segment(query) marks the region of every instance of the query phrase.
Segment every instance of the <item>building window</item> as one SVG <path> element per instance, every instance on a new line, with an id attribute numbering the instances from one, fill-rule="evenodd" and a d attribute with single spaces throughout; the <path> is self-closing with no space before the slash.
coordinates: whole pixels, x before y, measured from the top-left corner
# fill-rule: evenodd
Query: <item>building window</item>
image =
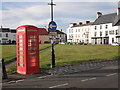
<path id="1" fill-rule="evenodd" d="M 102 29 L 102 25 L 100 25 L 100 29 Z"/>
<path id="2" fill-rule="evenodd" d="M 109 34 L 114 35 L 114 30 L 111 30 L 110 32 L 109 30 Z"/>
<path id="3" fill-rule="evenodd" d="M 97 36 L 97 32 L 95 32 L 94 34 L 95 38 Z"/>
<path id="4" fill-rule="evenodd" d="M 102 36 L 102 32 L 100 32 L 100 36 Z"/>
<path id="5" fill-rule="evenodd" d="M 118 30 L 116 30 L 116 35 L 118 35 Z"/>
<path id="6" fill-rule="evenodd" d="M 89 38 L 89 35 L 87 33 L 86 38 Z"/>
<path id="7" fill-rule="evenodd" d="M 6 32 L 6 37 L 8 37 L 8 34 Z"/>
<path id="8" fill-rule="evenodd" d="M 71 31 L 71 29 L 69 29 L 69 34 Z"/>
<path id="9" fill-rule="evenodd" d="M 108 34 L 108 31 L 105 31 L 105 36 L 109 35 Z"/>
<path id="10" fill-rule="evenodd" d="M 2 34 L 0 34 L 0 37 L 2 37 Z"/>
<path id="11" fill-rule="evenodd" d="M 108 25 L 106 25 L 105 28 L 108 29 Z"/>
<path id="12" fill-rule="evenodd" d="M 112 44 L 114 42 L 114 38 L 112 38 Z"/>
<path id="13" fill-rule="evenodd" d="M 95 26 L 95 31 L 97 28 L 97 26 Z"/>
<path id="14" fill-rule="evenodd" d="M 88 32 L 90 30 L 88 27 Z"/>
<path id="15" fill-rule="evenodd" d="M 61 34 L 59 34 L 59 37 L 61 37 Z"/>
<path id="16" fill-rule="evenodd" d="M 76 37 L 77 39 L 77 35 L 76 33 Z"/>

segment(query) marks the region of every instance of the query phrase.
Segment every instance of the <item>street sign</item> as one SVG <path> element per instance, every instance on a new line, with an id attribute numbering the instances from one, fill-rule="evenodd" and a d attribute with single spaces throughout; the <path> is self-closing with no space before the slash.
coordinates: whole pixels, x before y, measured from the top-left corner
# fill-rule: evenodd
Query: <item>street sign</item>
<path id="1" fill-rule="evenodd" d="M 49 24 L 49 29 L 52 33 L 53 32 L 56 30 L 57 26 L 57 24 L 53 21 L 52 20 Z"/>

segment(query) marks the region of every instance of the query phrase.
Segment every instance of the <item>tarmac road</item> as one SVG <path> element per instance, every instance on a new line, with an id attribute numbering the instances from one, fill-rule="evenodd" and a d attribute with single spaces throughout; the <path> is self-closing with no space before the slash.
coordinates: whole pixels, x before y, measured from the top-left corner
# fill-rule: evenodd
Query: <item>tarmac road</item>
<path id="1" fill-rule="evenodd" d="M 109 66 L 103 66 L 105 67 L 95 69 L 82 72 L 75 73 L 71 74 L 57 75 L 50 75 L 39 77 L 27 79 L 25 79 L 3 83 L 3 88 L 118 88 L 118 65 L 116 64 Z"/>

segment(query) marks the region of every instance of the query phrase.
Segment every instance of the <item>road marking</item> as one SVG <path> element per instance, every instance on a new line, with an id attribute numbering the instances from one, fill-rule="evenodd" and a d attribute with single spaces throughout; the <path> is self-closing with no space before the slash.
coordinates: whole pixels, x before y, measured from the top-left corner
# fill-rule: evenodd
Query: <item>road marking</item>
<path id="1" fill-rule="evenodd" d="M 20 80 L 17 80 L 16 83 L 19 82 L 24 81 L 24 79 Z"/>
<path id="2" fill-rule="evenodd" d="M 50 76 L 53 76 L 51 75 L 46 75 L 48 76 L 36 77 L 40 79 Z"/>
<path id="3" fill-rule="evenodd" d="M 80 80 L 83 82 L 90 80 L 88 79 L 83 79 L 85 80 Z"/>
<path id="4" fill-rule="evenodd" d="M 88 80 L 95 80 L 97 78 L 91 78 Z"/>
<path id="5" fill-rule="evenodd" d="M 80 80 L 83 82 L 90 80 L 95 80 L 97 78 L 92 78 L 88 79 Z"/>
<path id="6" fill-rule="evenodd" d="M 8 84 L 15 83 L 17 82 L 15 81 L 12 81 L 8 82 Z"/>
<path id="7" fill-rule="evenodd" d="M 112 76 L 117 74 L 118 73 L 115 73 L 106 75 L 107 76 Z"/>
<path id="8" fill-rule="evenodd" d="M 63 84 L 59 85 L 48 87 L 50 88 L 54 88 L 64 86 L 68 85 L 68 83 Z"/>

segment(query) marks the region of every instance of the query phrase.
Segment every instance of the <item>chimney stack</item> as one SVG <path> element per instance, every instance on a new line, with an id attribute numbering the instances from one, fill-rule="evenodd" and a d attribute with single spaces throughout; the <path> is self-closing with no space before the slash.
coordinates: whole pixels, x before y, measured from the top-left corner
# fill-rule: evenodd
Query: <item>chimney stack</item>
<path id="1" fill-rule="evenodd" d="M 73 26 L 76 26 L 77 24 L 78 23 L 73 23 Z"/>
<path id="2" fill-rule="evenodd" d="M 97 12 L 97 18 L 98 18 L 103 15 L 102 14 L 101 12 Z"/>
<path id="3" fill-rule="evenodd" d="M 79 25 L 82 25 L 82 22 L 79 22 Z"/>
<path id="4" fill-rule="evenodd" d="M 70 23 L 69 27 L 73 27 L 77 25 L 77 23 Z"/>
<path id="5" fill-rule="evenodd" d="M 91 21 L 86 21 L 86 24 L 89 24 L 90 22 Z"/>

